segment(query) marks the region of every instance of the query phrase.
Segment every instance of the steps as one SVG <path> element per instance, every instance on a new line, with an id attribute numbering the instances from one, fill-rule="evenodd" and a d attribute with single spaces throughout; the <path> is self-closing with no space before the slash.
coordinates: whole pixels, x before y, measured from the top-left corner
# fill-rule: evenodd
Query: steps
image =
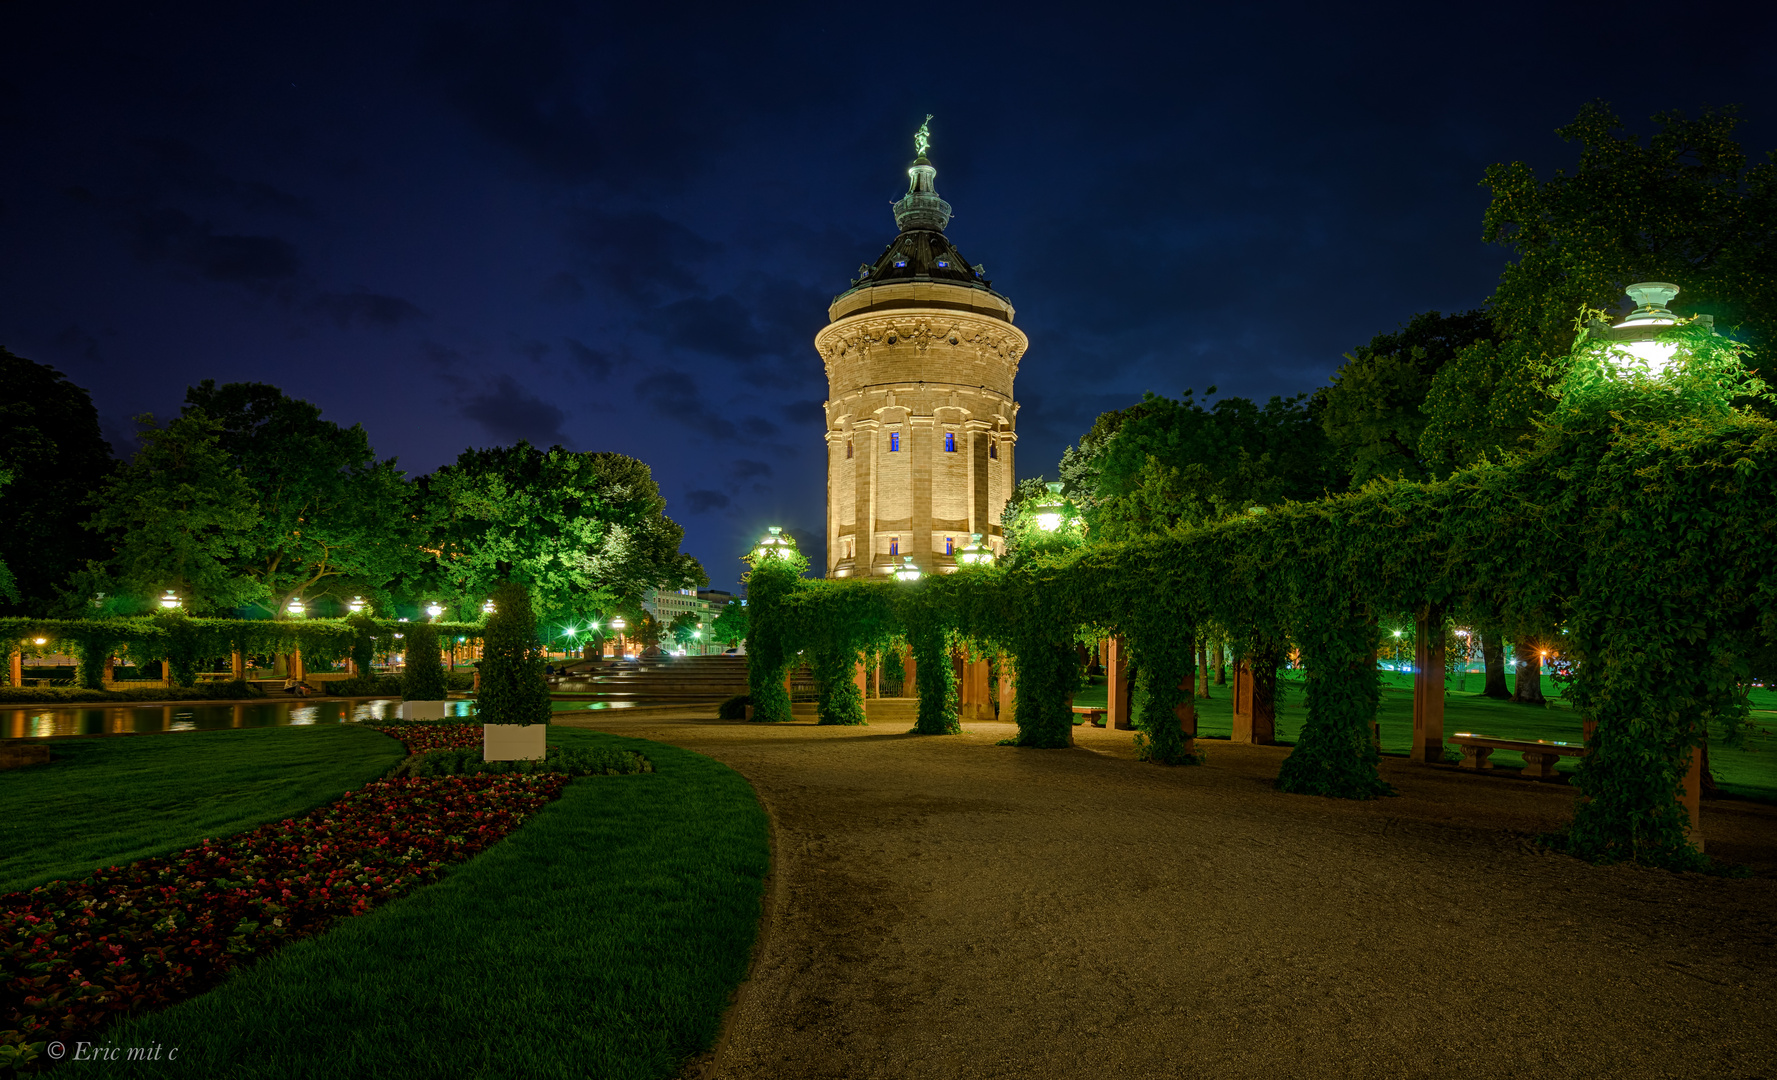
<path id="1" fill-rule="evenodd" d="M 561 700 L 637 704 L 714 703 L 748 692 L 746 657 L 705 656 L 701 657 L 660 657 L 642 661 L 592 660 L 571 661 L 560 668 L 560 674 L 551 682 L 551 696 Z"/>

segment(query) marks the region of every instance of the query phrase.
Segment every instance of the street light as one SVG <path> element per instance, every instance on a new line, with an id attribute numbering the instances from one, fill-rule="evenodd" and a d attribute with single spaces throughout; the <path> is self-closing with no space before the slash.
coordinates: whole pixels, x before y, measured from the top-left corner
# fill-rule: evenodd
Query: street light
<path id="1" fill-rule="evenodd" d="M 495 603 L 489 598 L 482 606 L 481 610 L 484 615 L 491 615 L 495 613 L 496 609 Z"/>
<path id="2" fill-rule="evenodd" d="M 444 608 L 436 602 L 433 602 L 425 609 L 429 617 L 435 621 L 444 613 Z"/>
<path id="3" fill-rule="evenodd" d="M 990 565 L 994 560 L 992 549 L 983 543 L 983 533 L 975 532 L 970 534 L 971 538 L 970 543 L 961 549 L 955 556 L 957 563 L 964 565 Z"/>
<path id="4" fill-rule="evenodd" d="M 180 607 L 182 602 L 173 589 L 170 588 L 165 591 L 165 595 L 160 598 L 159 603 L 162 609 L 167 610 L 172 610 Z"/>
<path id="5" fill-rule="evenodd" d="M 620 615 L 612 619 L 609 624 L 610 628 L 616 632 L 617 638 L 615 658 L 620 659 L 624 658 L 626 645 L 623 632 L 627 627 L 627 622 Z"/>
<path id="6" fill-rule="evenodd" d="M 360 614 L 364 611 L 366 604 L 361 596 L 354 596 L 351 602 L 347 605 L 350 613 L 355 615 Z"/>
<path id="7" fill-rule="evenodd" d="M 1048 497 L 1036 506 L 1035 521 L 1039 529 L 1048 532 L 1055 532 L 1060 526 L 1063 514 L 1063 502 L 1061 496 L 1063 482 L 1047 482 Z"/>
<path id="8" fill-rule="evenodd" d="M 47 643 L 47 639 L 43 637 L 38 637 L 33 639 L 33 643 L 38 646 L 42 646 Z"/>
<path id="9" fill-rule="evenodd" d="M 1637 307 L 1614 327 L 1597 319 L 1588 326 L 1588 336 L 1604 345 L 1607 352 L 1622 367 L 1638 369 L 1648 377 L 1656 379 L 1663 377 L 1671 366 L 1678 343 L 1672 340 L 1661 340 L 1662 335 L 1685 322 L 1696 322 L 1713 332 L 1713 316 L 1699 315 L 1690 320 L 1681 319 L 1670 311 L 1666 305 L 1681 291 L 1679 285 L 1663 282 L 1641 282 L 1627 286 L 1625 292 L 1636 301 Z"/>
<path id="10" fill-rule="evenodd" d="M 292 599 L 287 605 L 286 610 L 287 614 L 294 618 L 301 618 L 305 613 L 306 609 L 300 597 Z"/>
<path id="11" fill-rule="evenodd" d="M 897 568 L 892 572 L 894 577 L 899 581 L 909 583 L 919 580 L 921 576 L 921 572 L 915 564 L 912 556 L 903 556 L 903 565 Z"/>
<path id="12" fill-rule="evenodd" d="M 781 526 L 769 526 L 767 535 L 760 540 L 753 551 L 753 560 L 756 565 L 774 558 L 788 560 L 795 552 L 794 543 L 790 538 L 783 536 Z"/>

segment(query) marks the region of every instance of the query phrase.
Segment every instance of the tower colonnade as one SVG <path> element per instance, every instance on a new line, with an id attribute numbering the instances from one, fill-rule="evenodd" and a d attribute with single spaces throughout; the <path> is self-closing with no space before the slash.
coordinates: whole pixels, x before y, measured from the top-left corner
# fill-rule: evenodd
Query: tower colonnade
<path id="1" fill-rule="evenodd" d="M 1012 384 L 1029 338 L 1014 325 L 1012 303 L 990 287 L 983 268 L 965 261 L 943 233 L 951 210 L 932 188 L 936 171 L 922 155 L 909 170 L 910 192 L 894 206 L 900 233 L 874 264 L 860 267 L 860 278 L 828 308 L 830 322 L 814 340 L 827 374 L 827 577 L 884 576 L 910 557 L 923 573 L 948 572 L 974 532 L 998 556 L 1005 551 L 1000 512 L 1013 492 L 1017 408 Z"/>

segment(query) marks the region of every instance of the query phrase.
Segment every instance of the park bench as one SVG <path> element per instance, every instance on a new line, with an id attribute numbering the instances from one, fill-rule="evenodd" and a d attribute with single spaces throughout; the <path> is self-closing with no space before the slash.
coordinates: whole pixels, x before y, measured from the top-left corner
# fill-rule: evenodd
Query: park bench
<path id="1" fill-rule="evenodd" d="M 1084 715 L 1088 724 L 1097 727 L 1105 727 L 1107 707 L 1074 705 L 1072 709 L 1072 713 Z"/>
<path id="2" fill-rule="evenodd" d="M 1461 768 L 1481 770 L 1494 768 L 1489 759 L 1494 750 L 1501 749 L 1521 753 L 1526 763 L 1521 775 L 1526 778 L 1538 780 L 1553 779 L 1556 774 L 1555 767 L 1562 756 L 1583 756 L 1585 749 L 1582 745 L 1540 740 L 1533 741 L 1490 738 L 1469 733 L 1457 733 L 1449 740 L 1460 747 L 1462 755 Z"/>

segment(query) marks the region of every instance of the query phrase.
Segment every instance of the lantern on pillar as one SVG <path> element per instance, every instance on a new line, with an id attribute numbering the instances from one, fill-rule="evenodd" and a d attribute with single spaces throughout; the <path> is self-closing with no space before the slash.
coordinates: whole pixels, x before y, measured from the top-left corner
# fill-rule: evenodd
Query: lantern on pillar
<path id="1" fill-rule="evenodd" d="M 990 565 L 994 560 L 994 555 L 990 547 L 983 543 L 983 533 L 971 533 L 970 543 L 960 550 L 955 557 L 959 564 L 965 566 L 981 566 Z"/>
<path id="2" fill-rule="evenodd" d="M 443 614 L 445 609 L 435 601 L 425 609 L 429 617 L 435 621 Z"/>
<path id="3" fill-rule="evenodd" d="M 1038 528 L 1046 532 L 1055 532 L 1062 523 L 1064 511 L 1064 502 L 1062 494 L 1063 482 L 1047 482 L 1046 487 L 1048 495 L 1034 507 L 1034 519 Z"/>
<path id="4" fill-rule="evenodd" d="M 366 603 L 361 596 L 354 596 L 347 606 L 350 613 L 354 615 L 363 613 L 366 607 Z"/>
<path id="5" fill-rule="evenodd" d="M 752 552 L 753 565 L 761 565 L 773 559 L 789 559 L 795 552 L 795 545 L 791 539 L 783 535 L 780 526 L 769 526 L 767 535 L 758 542 Z"/>
<path id="6" fill-rule="evenodd" d="M 305 614 L 306 608 L 303 602 L 300 598 L 293 598 L 286 606 L 286 613 L 293 618 L 302 618 Z"/>
<path id="7" fill-rule="evenodd" d="M 1664 282 L 1641 282 L 1627 286 L 1625 292 L 1638 304 L 1630 314 L 1614 326 L 1597 319 L 1587 326 L 1587 336 L 1603 350 L 1613 374 L 1620 378 L 1626 375 L 1637 375 L 1650 379 L 1662 379 L 1672 371 L 1679 342 L 1671 332 L 1678 328 L 1694 324 L 1704 327 L 1714 335 L 1713 316 L 1698 315 L 1686 320 L 1672 313 L 1667 306 L 1680 291 L 1679 286 Z"/>
<path id="8" fill-rule="evenodd" d="M 179 608 L 182 604 L 182 600 L 177 595 L 173 589 L 169 588 L 159 600 L 160 607 L 164 610 L 171 610 Z"/>
<path id="9" fill-rule="evenodd" d="M 494 601 L 490 598 L 482 606 L 481 611 L 484 616 L 495 614 L 496 608 Z"/>
<path id="10" fill-rule="evenodd" d="M 922 575 L 920 570 L 915 564 L 912 556 L 903 556 L 903 564 L 893 571 L 893 576 L 900 582 L 909 583 L 918 581 Z"/>

